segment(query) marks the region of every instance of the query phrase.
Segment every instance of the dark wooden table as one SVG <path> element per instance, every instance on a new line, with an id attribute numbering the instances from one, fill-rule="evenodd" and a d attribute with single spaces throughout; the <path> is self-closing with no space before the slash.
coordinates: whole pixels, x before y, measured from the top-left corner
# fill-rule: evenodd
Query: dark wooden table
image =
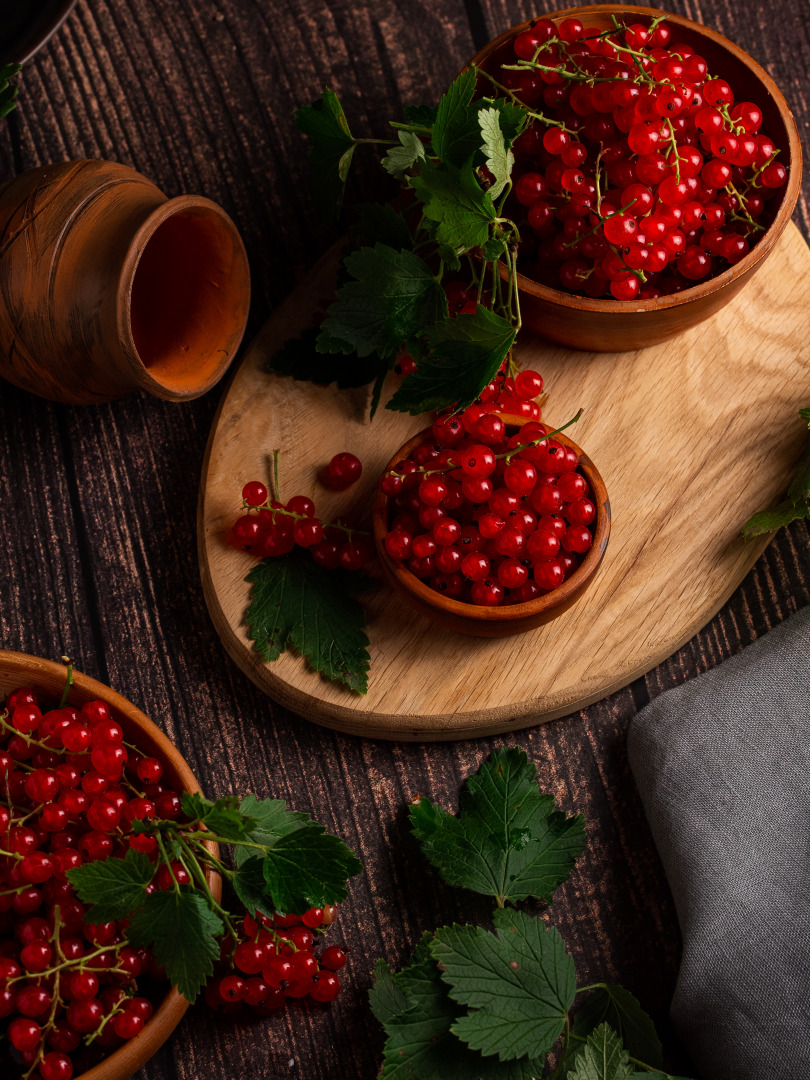
<path id="1" fill-rule="evenodd" d="M 810 532 L 805 522 L 780 533 L 723 610 L 691 642 L 645 678 L 576 715 L 511 736 L 450 744 L 389 744 L 338 735 L 291 714 L 264 697 L 225 655 L 207 614 L 197 571 L 195 532 L 197 489 L 206 440 L 220 391 L 182 407 L 139 396 L 87 409 L 50 404 L 3 384 L 0 393 L 0 646 L 49 657 L 71 652 L 81 670 L 117 688 L 166 729 L 210 794 L 251 791 L 282 798 L 344 836 L 366 864 L 340 914 L 341 933 L 352 951 L 345 992 L 329 1010 L 306 1013 L 291 1009 L 249 1027 L 218 1023 L 199 1005 L 139 1075 L 144 1080 L 302 1077 L 306 1080 L 370 1080 L 378 1071 L 382 1038 L 365 1000 L 374 957 L 399 964 L 423 931 L 454 919 L 485 918 L 486 906 L 444 888 L 423 863 L 408 834 L 405 805 L 417 791 L 454 806 L 461 779 L 497 745 L 519 744 L 538 765 L 541 781 L 567 811 L 583 811 L 589 823 L 589 848 L 553 905 L 553 917 L 571 949 L 581 981 L 618 980 L 637 994 L 659 1023 L 672 1067 L 689 1068 L 666 1017 L 678 966 L 679 938 L 672 902 L 627 765 L 624 738 L 635 712 L 655 694 L 721 662 L 810 600 Z M 304 141 L 293 126 L 292 111 L 330 85 L 338 91 L 359 134 L 371 134 L 409 103 L 433 102 L 476 49 L 505 28 L 555 6 L 518 0 L 302 0 L 287 4 L 270 0 L 80 0 L 72 16 L 21 76 L 20 106 L 0 133 L 7 172 L 79 157 L 117 158 L 150 176 L 170 195 L 196 191 L 218 201 L 234 217 L 248 248 L 255 286 L 250 335 L 323 252 L 331 238 L 320 229 L 309 192 Z M 765 65 L 792 103 L 807 143 L 810 54 L 806 0 L 740 2 L 670 0 L 667 7 L 720 29 Z M 354 187 L 357 196 L 373 199 L 375 171 L 361 168 Z M 795 220 L 808 238 L 810 223 L 807 180 Z"/>

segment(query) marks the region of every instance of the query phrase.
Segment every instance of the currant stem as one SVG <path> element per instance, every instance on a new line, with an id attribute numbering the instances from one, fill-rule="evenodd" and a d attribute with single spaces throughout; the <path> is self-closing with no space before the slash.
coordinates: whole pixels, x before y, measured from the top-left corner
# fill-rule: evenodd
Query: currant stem
<path id="1" fill-rule="evenodd" d="M 67 656 L 61 656 L 62 662 L 66 664 L 66 679 L 58 708 L 63 709 L 66 704 L 70 689 L 74 685 L 73 666 L 73 660 Z"/>

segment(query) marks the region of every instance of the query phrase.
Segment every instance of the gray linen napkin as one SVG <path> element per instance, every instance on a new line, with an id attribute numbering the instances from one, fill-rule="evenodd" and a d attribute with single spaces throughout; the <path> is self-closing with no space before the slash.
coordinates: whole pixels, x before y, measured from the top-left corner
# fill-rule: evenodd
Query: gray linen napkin
<path id="1" fill-rule="evenodd" d="M 810 610 L 809 606 L 723 664 L 686 684 L 665 692 L 642 710 L 630 726 L 628 756 L 675 901 L 683 939 L 683 957 L 672 1007 L 673 1023 L 705 1080 L 810 1080 Z"/>

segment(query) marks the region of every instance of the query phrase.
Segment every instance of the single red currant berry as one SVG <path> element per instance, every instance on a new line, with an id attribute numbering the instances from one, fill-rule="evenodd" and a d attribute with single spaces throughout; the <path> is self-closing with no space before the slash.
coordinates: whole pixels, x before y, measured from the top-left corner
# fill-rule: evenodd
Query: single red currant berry
<path id="1" fill-rule="evenodd" d="M 319 972 L 313 977 L 309 991 L 311 997 L 316 1001 L 323 1003 L 330 1002 L 336 998 L 340 992 L 341 986 L 340 982 L 337 976 L 334 972 L 328 970 Z"/>
<path id="2" fill-rule="evenodd" d="M 21 1052 L 33 1050 L 39 1043 L 41 1034 L 39 1026 L 31 1019 L 17 1017 L 11 1021 L 7 1031 L 7 1035 L 12 1046 L 17 1050 Z"/>
<path id="3" fill-rule="evenodd" d="M 347 953 L 345 948 L 337 945 L 333 945 L 328 947 L 322 952 L 319 963 L 322 968 L 334 971 L 338 971 L 344 966 L 347 961 Z"/>
<path id="4" fill-rule="evenodd" d="M 268 491 L 265 485 L 258 481 L 252 481 L 245 484 L 242 490 L 242 497 L 247 505 L 253 507 L 257 507 L 266 503 L 268 499 Z"/>
<path id="5" fill-rule="evenodd" d="M 362 465 L 360 461 L 355 455 L 348 452 L 341 452 L 334 456 L 324 470 L 321 471 L 319 478 L 322 484 L 332 490 L 345 490 L 353 484 L 360 478 L 362 471 Z"/>
<path id="6" fill-rule="evenodd" d="M 101 1003 L 97 998 L 74 1000 L 68 1005 L 65 1015 L 67 1022 L 73 1030 L 82 1034 L 91 1032 L 97 1029 L 104 1015 L 104 1009 Z"/>
<path id="7" fill-rule="evenodd" d="M 43 1056 L 38 1067 L 41 1080 L 71 1080 L 73 1073 L 73 1065 L 71 1059 L 64 1053 L 57 1051 L 51 1051 Z"/>

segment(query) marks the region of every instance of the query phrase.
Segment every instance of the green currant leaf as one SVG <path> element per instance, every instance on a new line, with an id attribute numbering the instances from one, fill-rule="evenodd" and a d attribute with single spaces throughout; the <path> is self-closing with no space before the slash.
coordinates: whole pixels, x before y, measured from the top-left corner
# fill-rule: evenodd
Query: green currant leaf
<path id="1" fill-rule="evenodd" d="M 181 797 L 182 808 L 185 815 L 194 821 L 199 821 L 209 831 L 225 840 L 238 841 L 247 838 L 258 822 L 246 816 L 240 811 L 238 797 L 232 796 L 221 798 L 213 802 L 206 799 L 200 792 L 192 793 L 184 792 Z"/>
<path id="2" fill-rule="evenodd" d="M 585 1045 L 577 1056 L 574 1070 L 569 1074 L 570 1080 L 628 1080 L 634 1073 L 620 1039 L 607 1024 L 603 1023 L 589 1036 Z"/>
<path id="3" fill-rule="evenodd" d="M 803 505 L 797 505 L 788 500 L 781 503 L 771 510 L 758 512 L 751 517 L 743 527 L 742 534 L 745 539 L 750 539 L 756 536 L 768 534 L 795 521 L 810 517 L 810 509 L 807 504 Z"/>
<path id="4" fill-rule="evenodd" d="M 280 838 L 264 856 L 263 867 L 267 898 L 276 911 L 300 915 L 309 909 L 342 902 L 347 897 L 347 878 L 362 871 L 362 866 L 353 853 L 339 837 L 326 833 L 322 826 L 313 821 L 302 828 Z"/>
<path id="5" fill-rule="evenodd" d="M 271 847 L 281 838 L 297 831 L 309 825 L 312 819 L 302 812 L 289 810 L 283 800 L 278 799 L 262 800 L 250 794 L 243 798 L 240 804 L 241 811 L 256 822 L 250 834 L 251 843 Z M 237 844 L 234 849 L 236 865 L 240 868 L 247 860 L 256 856 L 256 848 Z"/>
<path id="6" fill-rule="evenodd" d="M 477 123 L 477 108 L 471 103 L 476 85 L 476 74 L 471 68 L 460 74 L 441 98 L 432 127 L 432 146 L 440 161 L 460 166 L 469 160 L 481 144 L 480 130 Z"/>
<path id="7" fill-rule="evenodd" d="M 351 344 L 361 358 L 376 352 L 384 359 L 393 358 L 404 340 L 432 326 L 447 314 L 447 304 L 444 292 L 431 270 L 423 260 L 408 250 L 399 251 L 378 242 L 372 247 L 363 248 L 346 256 L 344 265 L 351 279 L 337 290 L 337 301 L 330 306 L 322 331 L 328 338 Z"/>
<path id="8" fill-rule="evenodd" d="M 220 950 L 219 939 L 224 931 L 224 925 L 202 894 L 186 886 L 155 892 L 132 914 L 126 935 L 133 946 L 151 948 L 158 966 L 163 967 L 170 981 L 192 1005 L 203 986 L 213 974 L 214 962 L 218 959 Z"/>
<path id="9" fill-rule="evenodd" d="M 340 210 L 347 178 L 356 144 L 348 126 L 344 111 L 335 93 L 327 88 L 313 104 L 300 109 L 295 113 L 295 122 L 298 129 L 311 138 L 310 164 L 313 188 L 317 206 L 327 220 L 332 220 Z"/>
<path id="10" fill-rule="evenodd" d="M 350 344 L 341 342 L 328 342 L 317 328 L 307 328 L 296 338 L 288 340 L 266 363 L 266 370 L 276 374 L 321 385 L 326 385 L 335 382 L 340 389 L 358 387 L 367 384 L 389 369 L 388 363 L 375 352 L 361 359 Z M 337 349 L 320 350 L 316 343 L 323 338 L 323 344 L 337 345 Z M 338 353 L 347 354 L 337 358 Z"/>
<path id="11" fill-rule="evenodd" d="M 451 998 L 472 1010 L 453 1023 L 452 1032 L 471 1048 L 506 1061 L 528 1056 L 540 1059 L 550 1051 L 561 1034 L 576 993 L 576 977 L 573 963 L 558 932 L 537 918 L 513 909 L 498 909 L 492 914 L 496 932 L 492 933 L 480 927 L 454 925 L 437 931 L 431 949 L 432 956 L 441 966 L 443 980 L 449 985 Z"/>
<path id="12" fill-rule="evenodd" d="M 458 271 L 461 267 L 461 263 L 458 255 L 455 250 L 446 244 L 439 244 L 437 247 L 437 253 L 439 257 L 444 263 L 446 269 L 452 272 Z"/>
<path id="13" fill-rule="evenodd" d="M 802 419 L 807 421 L 809 428 L 810 426 L 810 407 L 798 409 L 799 415 Z"/>
<path id="14" fill-rule="evenodd" d="M 376 1019 L 384 1026 L 390 1021 L 404 1013 L 409 1007 L 409 1002 L 403 991 L 397 986 L 394 974 L 384 960 L 381 958 L 376 961 L 373 971 L 374 981 L 369 993 L 369 999 L 372 1012 Z"/>
<path id="15" fill-rule="evenodd" d="M 489 193 L 484 192 L 477 181 L 471 162 L 467 161 L 460 167 L 448 164 L 434 166 L 427 160 L 422 163 L 419 175 L 411 178 L 410 185 L 424 206 L 424 216 L 435 224 L 435 238 L 438 243 L 446 244 L 459 253 L 469 251 L 484 244 L 488 240 L 490 227 L 496 216 Z"/>
<path id="16" fill-rule="evenodd" d="M 663 1057 L 661 1044 L 652 1021 L 633 994 L 619 985 L 605 985 L 594 990 L 576 1013 L 573 1022 L 572 1032 L 581 1038 L 587 1038 L 602 1024 L 606 1023 L 616 1032 L 624 1047 L 631 1056 L 655 1068 L 663 1068 Z"/>
<path id="17" fill-rule="evenodd" d="M 509 322 L 480 305 L 474 314 L 456 316 L 431 329 L 426 336 L 432 349 L 419 363 L 418 369 L 406 378 L 387 404 L 388 409 L 416 414 L 455 406 L 461 409 L 473 402 L 484 386 L 493 379 L 514 341 L 516 332 Z"/>
<path id="18" fill-rule="evenodd" d="M 239 866 L 237 872 L 231 880 L 232 885 L 237 896 L 249 914 L 254 915 L 257 911 L 266 916 L 272 917 L 277 913 L 274 907 L 269 901 L 266 894 L 266 885 L 263 868 L 264 862 L 262 856 L 253 854 L 246 857 Z M 251 849 L 240 849 L 247 852 Z"/>
<path id="19" fill-rule="evenodd" d="M 479 109 L 478 120 L 483 139 L 483 148 L 486 155 L 486 165 L 494 178 L 494 181 L 488 192 L 491 199 L 496 199 L 505 188 L 510 179 L 514 162 L 514 153 L 507 146 L 500 124 L 500 113 L 494 108 Z"/>
<path id="20" fill-rule="evenodd" d="M 451 1000 L 436 963 L 429 955 L 418 955 L 425 952 L 427 942 L 425 938 L 410 964 L 392 978 L 393 986 L 380 1009 L 387 1018 L 382 1020 L 387 1037 L 384 1049 L 384 1066 L 379 1080 L 530 1080 L 541 1075 L 543 1062 L 525 1059 L 504 1064 L 493 1057 L 483 1057 L 456 1038 L 452 1031 L 453 1023 L 464 1014 L 464 1009 Z M 408 1008 L 400 1009 L 403 998 Z"/>
<path id="21" fill-rule="evenodd" d="M 382 160 L 382 164 L 386 171 L 396 179 L 401 180 L 410 168 L 419 160 L 425 160 L 425 148 L 420 138 L 412 132 L 398 130 L 398 137 L 402 146 L 391 148 L 387 154 Z"/>
<path id="22" fill-rule="evenodd" d="M 507 250 L 507 244 L 501 237 L 492 237 L 481 248 L 482 255 L 487 262 L 493 262 L 498 260 Z"/>
<path id="23" fill-rule="evenodd" d="M 479 109 L 495 109 L 499 116 L 499 123 L 507 148 L 511 148 L 515 140 L 528 124 L 529 118 L 527 110 L 510 102 L 505 98 L 490 99 L 486 97 L 477 102 Z"/>
<path id="24" fill-rule="evenodd" d="M 289 645 L 297 649 L 317 671 L 359 693 L 367 692 L 369 659 L 367 635 L 362 631 L 366 621 L 364 609 L 353 595 L 374 584 L 365 575 L 341 570 L 327 570 L 316 565 L 306 551 L 294 551 L 284 557 L 264 559 L 249 572 L 246 579 L 251 584 L 251 599 L 246 618 L 248 632 L 258 652 L 269 662 L 278 658 Z"/>
<path id="25" fill-rule="evenodd" d="M 125 919 L 134 910 L 143 904 L 146 898 L 146 888 L 151 882 L 155 872 L 155 866 L 146 855 L 129 848 L 124 858 L 109 858 L 104 860 L 88 862 L 67 872 L 67 876 L 81 902 L 90 907 L 90 920 L 95 923 L 103 923 Z"/>

